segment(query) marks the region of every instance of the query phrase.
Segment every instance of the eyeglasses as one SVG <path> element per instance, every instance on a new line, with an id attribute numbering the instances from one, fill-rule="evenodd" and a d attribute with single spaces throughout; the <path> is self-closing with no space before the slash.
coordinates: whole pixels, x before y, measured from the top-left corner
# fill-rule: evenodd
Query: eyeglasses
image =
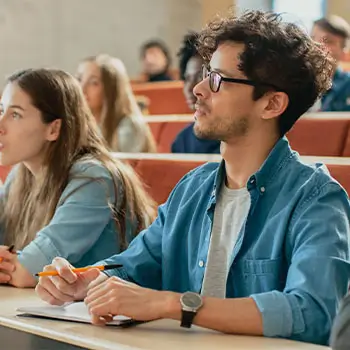
<path id="1" fill-rule="evenodd" d="M 274 85 L 269 83 L 259 82 L 251 81 L 253 80 L 244 79 L 228 78 L 224 77 L 219 73 L 215 71 L 210 71 L 204 64 L 202 67 L 202 78 L 203 80 L 207 78 L 209 75 L 209 86 L 211 90 L 211 91 L 215 93 L 219 91 L 221 84 L 222 81 L 226 82 L 249 85 L 254 87 L 261 86 L 267 86 L 273 88 L 274 90 L 281 91 L 278 87 Z"/>

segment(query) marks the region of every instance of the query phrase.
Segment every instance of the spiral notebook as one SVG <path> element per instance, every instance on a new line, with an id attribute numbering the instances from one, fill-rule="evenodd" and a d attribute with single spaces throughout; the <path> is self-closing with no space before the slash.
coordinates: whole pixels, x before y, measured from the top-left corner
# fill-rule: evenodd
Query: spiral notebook
<path id="1" fill-rule="evenodd" d="M 17 316 L 30 317 L 35 317 L 53 319 L 61 320 L 84 323 L 91 323 L 91 317 L 86 306 L 84 302 L 78 302 L 63 306 L 48 306 L 26 307 L 18 308 L 16 311 L 18 312 Z M 115 316 L 113 320 L 106 325 L 115 326 L 126 326 L 130 325 L 135 324 L 134 320 L 128 317 L 124 316 Z"/>

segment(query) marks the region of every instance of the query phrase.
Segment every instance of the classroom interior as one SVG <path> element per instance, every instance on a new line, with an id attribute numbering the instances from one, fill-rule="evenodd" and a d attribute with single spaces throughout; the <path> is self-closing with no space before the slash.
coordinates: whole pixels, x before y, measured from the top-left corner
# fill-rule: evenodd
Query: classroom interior
<path id="1" fill-rule="evenodd" d="M 306 1 L 270 0 L 85 0 L 25 0 L 0 1 L 0 39 L 2 50 L 0 57 L 0 72 L 3 107 L 6 103 L 8 76 L 22 69 L 56 68 L 68 72 L 79 82 L 93 116 L 110 154 L 113 158 L 130 167 L 138 177 L 145 192 L 152 200 L 157 208 L 167 201 L 173 190 L 186 174 L 208 163 L 222 164 L 223 157 L 220 153 L 220 140 L 211 140 L 215 151 L 207 151 L 212 146 L 179 139 L 187 137 L 183 130 L 192 131 L 196 102 L 187 90 L 188 84 L 180 50 L 186 45 L 184 38 L 191 32 L 199 32 L 212 19 L 232 11 L 238 16 L 248 9 L 282 13 L 283 20 L 292 21 L 310 35 L 315 21 L 335 15 L 350 23 L 350 2 L 346 0 L 310 0 Z M 227 334 L 195 325 L 189 330 L 180 329 L 178 320 L 162 319 L 119 327 L 102 327 L 81 323 L 20 314 L 17 308 L 48 305 L 38 297 L 34 288 L 17 288 L 5 282 L 0 285 L 0 327 L 1 349 L 94 349 L 98 350 L 159 349 L 230 349 L 311 350 L 331 349 L 332 345 L 280 337 Z M 305 112 L 285 136 L 293 150 L 299 153 L 301 161 L 308 165 L 323 163 L 336 183 L 349 195 L 350 192 L 350 34 L 341 59 L 337 63 L 338 69 L 347 74 L 348 84 L 343 86 L 344 108 L 317 105 Z M 110 89 L 125 88 L 126 93 L 137 106 L 129 107 L 141 113 L 132 120 L 132 127 L 142 125 L 133 133 L 120 121 L 105 121 L 106 104 L 98 106 L 96 85 L 90 76 L 97 68 L 101 77 L 114 64 L 119 69 L 117 86 Z M 0 164 L 0 180 L 3 187 L 17 164 Z M 0 152 L 5 153 L 6 142 L 1 139 L 5 132 L 0 130 Z M 10 245 L 2 241 L 0 250 Z M 202 79 L 202 72 L 199 72 L 198 84 Z M 348 336 L 350 350 L 350 326 Z M 329 276 L 318 276 L 321 280 Z"/>

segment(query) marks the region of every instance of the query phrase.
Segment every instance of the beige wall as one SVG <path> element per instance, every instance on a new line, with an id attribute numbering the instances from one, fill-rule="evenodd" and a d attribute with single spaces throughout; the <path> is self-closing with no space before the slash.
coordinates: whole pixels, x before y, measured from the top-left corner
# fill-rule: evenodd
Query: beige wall
<path id="1" fill-rule="evenodd" d="M 327 14 L 333 14 L 338 15 L 342 17 L 348 21 L 350 24 L 350 1 L 348 0 L 328 0 L 327 3 Z"/>
<path id="2" fill-rule="evenodd" d="M 202 10 L 202 22 L 203 26 L 205 24 L 217 14 L 219 13 L 223 13 L 227 12 L 228 9 L 232 8 L 236 1 L 234 0 L 201 0 Z"/>
<path id="3" fill-rule="evenodd" d="M 0 88 L 3 84 L 4 77 L 18 69 L 29 67 L 52 66 L 74 72 L 78 62 L 83 57 L 103 52 L 119 57 L 124 61 L 131 76 L 137 75 L 139 71 L 139 47 L 146 39 L 158 37 L 166 41 L 169 45 L 177 66 L 176 54 L 183 35 L 190 29 L 198 30 L 211 18 L 218 12 L 224 12 L 230 7 L 236 4 L 238 12 L 249 7 L 255 8 L 259 6 L 265 9 L 270 0 L 0 0 Z M 328 13 L 334 13 L 343 16 L 350 22 L 350 0 L 328 0 Z"/>
<path id="4" fill-rule="evenodd" d="M 202 25 L 202 5 L 200 0 L 0 0 L 0 86 L 3 85 L 4 77 L 15 70 L 28 67 L 53 66 L 74 72 L 78 61 L 83 57 L 103 52 L 120 57 L 125 63 L 130 75 L 135 76 L 139 70 L 139 47 L 146 39 L 158 37 L 163 39 L 170 45 L 174 58 L 183 35 L 190 29 L 200 29 Z"/>

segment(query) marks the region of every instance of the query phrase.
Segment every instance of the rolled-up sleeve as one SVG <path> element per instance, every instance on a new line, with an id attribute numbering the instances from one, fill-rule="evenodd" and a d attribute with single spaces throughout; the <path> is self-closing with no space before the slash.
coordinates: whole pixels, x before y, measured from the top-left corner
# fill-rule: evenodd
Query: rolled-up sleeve
<path id="1" fill-rule="evenodd" d="M 162 289 L 162 282 L 161 278 L 162 274 L 162 268 L 161 264 L 162 260 L 162 239 L 166 208 L 166 203 L 158 208 L 158 217 L 149 227 L 141 232 L 131 243 L 127 250 L 117 255 L 115 255 L 101 262 L 98 262 L 97 265 L 122 264 L 122 268 L 106 271 L 107 276 L 115 276 L 131 281 L 148 288 L 157 289 Z"/>
<path id="2" fill-rule="evenodd" d="M 316 193 L 309 197 L 296 209 L 292 218 L 286 238 L 286 255 L 290 257 L 290 264 L 285 287 L 283 292 L 275 291 L 251 295 L 262 315 L 264 335 L 271 337 L 282 337 L 314 343 L 327 344 L 329 340 L 331 326 L 341 299 L 347 292 L 349 276 L 349 221 L 350 213 L 348 197 L 343 189 L 335 183 L 323 185 Z"/>
<path id="3" fill-rule="evenodd" d="M 182 178 L 171 192 L 167 201 L 158 207 L 158 215 L 156 219 L 148 228 L 144 230 L 133 240 L 128 248 L 123 252 L 103 261 L 98 262 L 97 265 L 120 264 L 124 266 L 120 268 L 106 271 L 107 276 L 116 276 L 125 280 L 134 282 L 144 287 L 155 289 L 162 289 L 162 272 L 162 253 L 163 235 L 168 234 L 163 230 L 168 216 L 168 208 L 173 199 L 177 196 L 178 189 L 185 180 L 192 175 L 193 171 L 191 171 Z"/>
<path id="4" fill-rule="evenodd" d="M 19 261 L 31 274 L 41 270 L 46 265 L 51 263 L 52 259 L 58 256 L 65 258 L 73 264 L 81 259 L 91 248 L 99 238 L 113 215 L 109 203 L 115 202 L 114 187 L 112 178 L 108 171 L 101 166 L 89 166 L 84 172 L 72 177 L 62 195 L 58 206 L 52 219 L 49 224 L 38 232 L 35 239 L 23 249 L 19 257 Z"/>

